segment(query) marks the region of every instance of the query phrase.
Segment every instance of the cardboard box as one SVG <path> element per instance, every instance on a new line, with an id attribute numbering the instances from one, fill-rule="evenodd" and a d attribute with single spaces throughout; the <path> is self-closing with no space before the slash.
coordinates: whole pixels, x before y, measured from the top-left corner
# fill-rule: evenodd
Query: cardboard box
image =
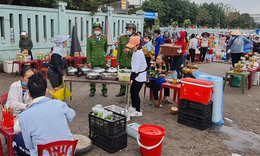
<path id="1" fill-rule="evenodd" d="M 182 54 L 177 52 L 177 50 L 183 49 L 182 48 L 182 47 L 183 46 L 179 45 L 165 44 L 164 45 L 160 45 L 160 46 L 162 49 L 162 54 L 166 56 L 178 56 Z"/>

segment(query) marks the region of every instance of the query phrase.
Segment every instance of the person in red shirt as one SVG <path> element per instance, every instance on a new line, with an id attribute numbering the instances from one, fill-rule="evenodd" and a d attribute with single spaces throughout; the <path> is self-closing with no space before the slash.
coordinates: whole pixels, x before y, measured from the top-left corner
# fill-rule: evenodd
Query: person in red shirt
<path id="1" fill-rule="evenodd" d="M 177 40 L 173 43 L 176 45 L 181 45 L 182 47 L 181 51 L 181 55 L 177 56 L 173 56 L 172 64 L 171 65 L 171 69 L 176 70 L 178 75 L 177 74 L 177 79 L 181 79 L 182 78 L 181 71 L 181 66 L 183 62 L 183 58 L 184 54 L 186 51 L 186 43 L 184 39 L 185 37 L 185 32 L 183 31 L 179 31 L 181 32 L 177 33 Z"/>

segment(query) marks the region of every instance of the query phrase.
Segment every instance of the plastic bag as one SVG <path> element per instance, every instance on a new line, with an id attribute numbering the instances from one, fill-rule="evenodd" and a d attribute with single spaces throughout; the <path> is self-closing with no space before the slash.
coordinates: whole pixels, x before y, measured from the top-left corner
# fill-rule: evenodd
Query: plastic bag
<path id="1" fill-rule="evenodd" d="M 54 99 L 64 101 L 64 81 L 59 87 L 55 88 L 52 90 L 50 90 L 50 94 L 52 95 Z M 66 86 L 66 99 L 67 99 L 72 96 L 72 94 L 68 88 Z"/>

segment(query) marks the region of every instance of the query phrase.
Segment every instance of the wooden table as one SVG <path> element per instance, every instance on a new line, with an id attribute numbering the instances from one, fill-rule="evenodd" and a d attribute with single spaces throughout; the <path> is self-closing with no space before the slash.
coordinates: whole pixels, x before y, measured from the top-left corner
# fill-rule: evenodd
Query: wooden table
<path id="1" fill-rule="evenodd" d="M 127 89 L 126 96 L 126 109 L 127 111 L 129 107 L 130 97 L 130 82 L 119 81 L 115 80 L 110 80 L 94 79 L 95 80 L 91 79 L 87 79 L 86 76 L 76 77 L 78 76 L 66 76 L 65 80 L 64 81 L 65 85 L 64 86 L 64 102 L 66 99 L 66 83 L 69 82 L 70 84 L 70 90 L 72 93 L 72 82 L 77 82 L 94 83 L 109 84 L 126 85 Z M 130 119 L 130 115 L 128 110 L 127 112 L 127 121 L 131 120 Z M 72 97 L 70 97 L 70 100 L 72 100 Z"/>
<path id="2" fill-rule="evenodd" d="M 7 141 L 7 155 L 10 156 L 14 156 L 14 152 L 15 153 L 13 148 L 12 145 L 13 139 L 16 135 L 14 132 L 13 128 L 11 129 L 4 129 L 3 126 L 3 121 L 0 121 L 0 133 L 5 136 L 5 137 Z"/>
<path id="3" fill-rule="evenodd" d="M 12 70 L 11 76 L 12 75 L 13 75 L 14 64 L 18 64 L 19 68 L 19 74 L 21 70 L 21 66 L 24 64 L 30 64 L 28 63 L 32 64 L 36 64 L 35 68 L 37 66 L 38 62 L 37 60 L 30 60 L 32 61 L 23 62 L 17 61 L 13 61 Z"/>

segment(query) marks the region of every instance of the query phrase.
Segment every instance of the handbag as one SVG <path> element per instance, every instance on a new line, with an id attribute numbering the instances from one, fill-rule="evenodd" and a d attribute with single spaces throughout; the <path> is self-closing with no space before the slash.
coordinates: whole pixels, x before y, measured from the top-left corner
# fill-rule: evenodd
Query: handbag
<path id="1" fill-rule="evenodd" d="M 230 50 L 232 45 L 234 41 L 235 40 L 237 40 L 235 39 L 239 36 L 237 36 L 231 43 L 230 46 L 227 47 L 228 51 L 227 49 L 227 53 L 230 53 L 232 51 Z"/>

